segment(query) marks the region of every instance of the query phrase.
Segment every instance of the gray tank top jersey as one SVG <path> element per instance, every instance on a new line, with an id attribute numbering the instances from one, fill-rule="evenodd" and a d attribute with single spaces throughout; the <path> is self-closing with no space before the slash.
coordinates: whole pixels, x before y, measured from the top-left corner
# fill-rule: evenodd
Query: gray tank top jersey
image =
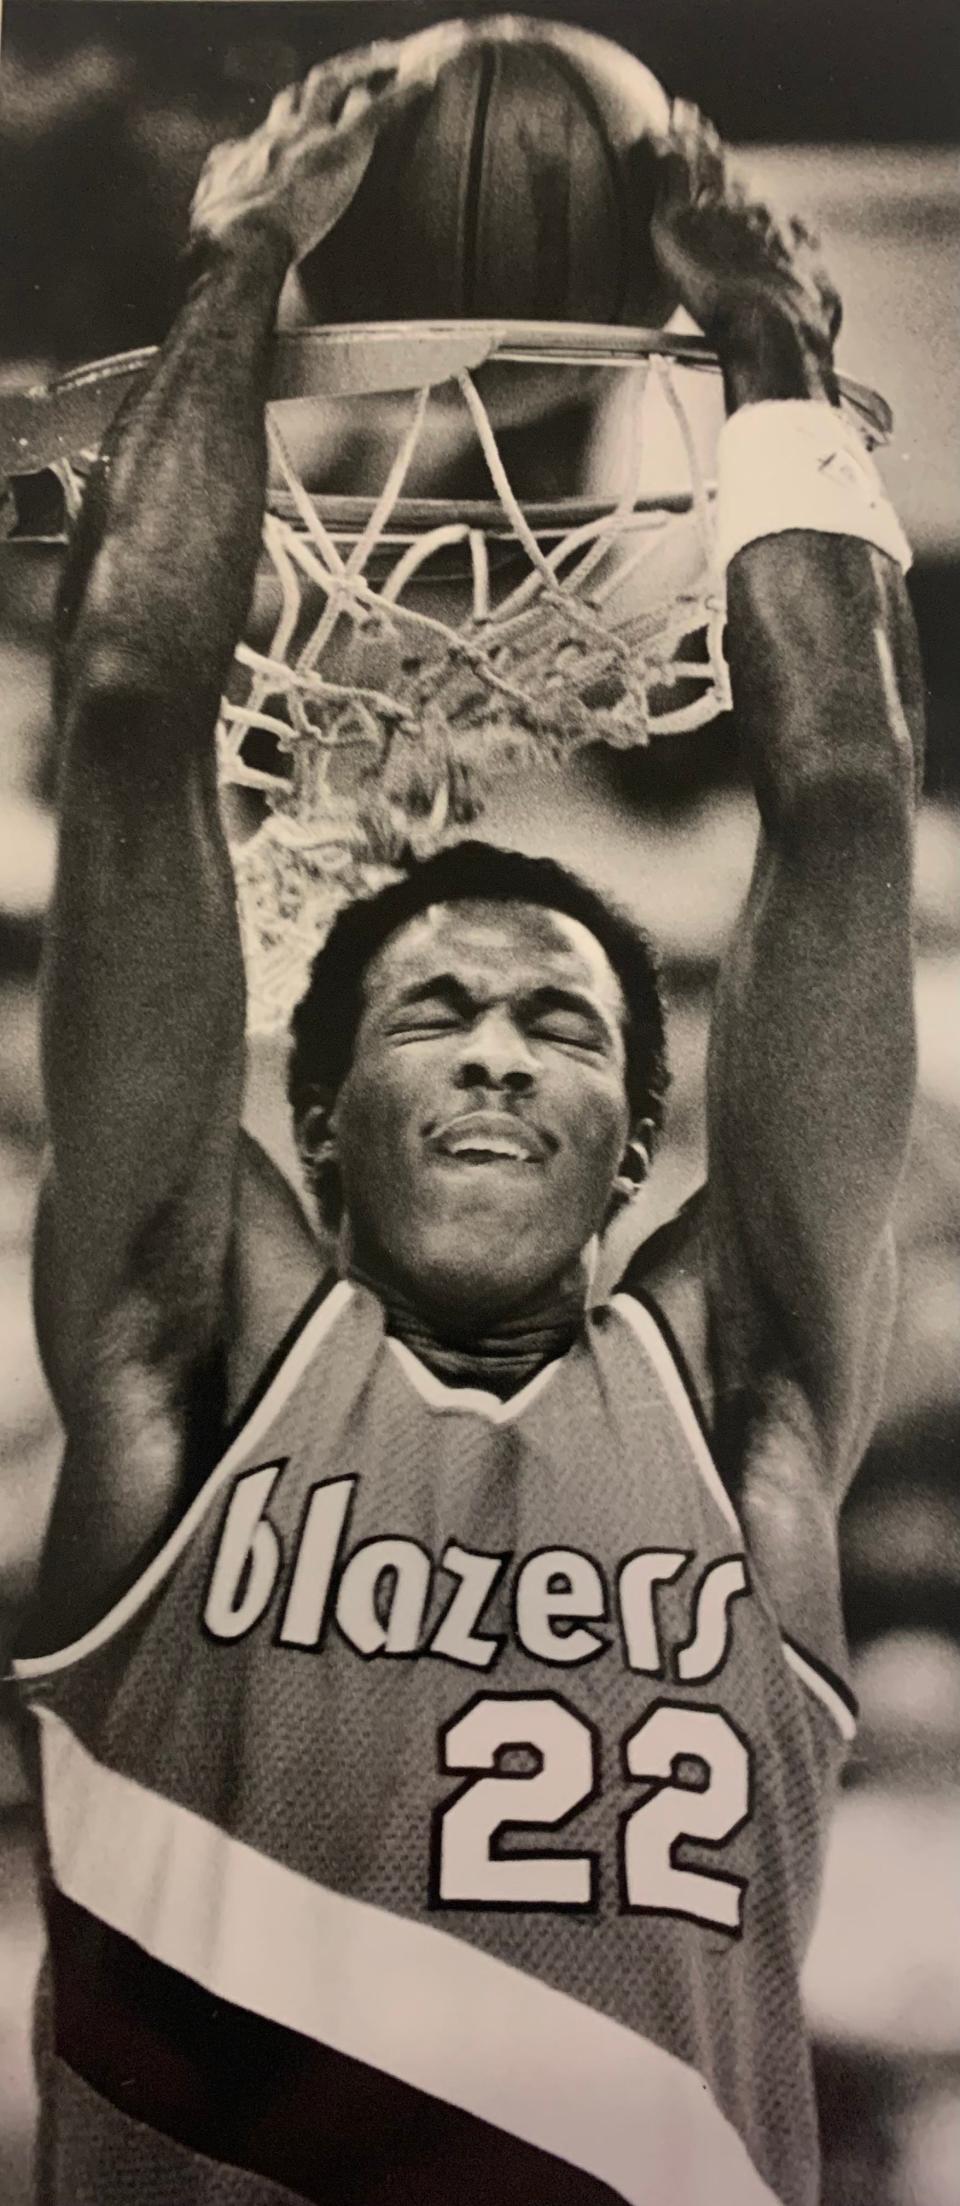
<path id="1" fill-rule="evenodd" d="M 591 1314 L 573 1347 L 509 1399 L 441 1382 L 385 1331 L 382 1308 L 366 1289 L 339 1282 L 310 1307 L 222 1460 L 155 1562 L 100 1626 L 63 1653 L 18 1665 L 40 1725 L 48 1873 L 53 2026 L 43 2031 L 42 2198 L 53 2206 L 263 2206 L 306 2199 L 334 2205 L 583 2206 L 620 2199 L 642 2206 L 811 2206 L 818 2192 L 815 2113 L 797 1980 L 815 1903 L 825 1814 L 852 1720 L 845 1688 L 782 1638 L 655 1314 L 626 1293 Z"/>

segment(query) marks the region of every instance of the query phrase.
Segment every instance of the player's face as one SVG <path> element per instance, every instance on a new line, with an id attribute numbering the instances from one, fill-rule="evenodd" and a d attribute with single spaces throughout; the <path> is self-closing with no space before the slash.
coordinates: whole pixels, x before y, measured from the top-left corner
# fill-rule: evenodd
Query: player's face
<path id="1" fill-rule="evenodd" d="M 604 1218 L 629 1131 L 621 989 L 602 948 L 585 927 L 561 914 L 523 903 L 464 902 L 437 905 L 396 931 L 370 965 L 353 1061 L 331 1119 L 356 1256 L 428 1312 L 470 1320 L 521 1313 L 569 1275 Z"/>

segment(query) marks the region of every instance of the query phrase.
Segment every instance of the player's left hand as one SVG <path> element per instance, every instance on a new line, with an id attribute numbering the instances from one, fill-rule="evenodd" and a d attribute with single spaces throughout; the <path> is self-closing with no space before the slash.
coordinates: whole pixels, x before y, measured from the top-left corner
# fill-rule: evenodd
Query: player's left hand
<path id="1" fill-rule="evenodd" d="M 378 133 L 391 118 L 432 90 L 441 69 L 460 52 L 471 36 L 470 26 L 453 21 L 400 40 L 376 42 L 316 66 L 301 83 L 293 84 L 277 95 L 264 122 L 245 139 L 227 141 L 212 150 L 201 173 L 191 211 L 191 232 L 221 239 L 242 219 L 256 214 L 283 235 L 293 260 L 300 260 L 329 233 L 352 201 L 367 169 Z"/>
<path id="2" fill-rule="evenodd" d="M 784 311 L 828 355 L 841 325 L 841 302 L 822 263 L 818 242 L 798 218 L 781 222 L 764 203 L 751 200 L 728 172 L 723 148 L 715 128 L 692 105 L 677 100 L 672 106 L 670 135 L 659 149 L 659 188 L 651 234 L 659 265 L 689 313 L 708 336 L 741 308 L 752 309 L 765 303 Z"/>

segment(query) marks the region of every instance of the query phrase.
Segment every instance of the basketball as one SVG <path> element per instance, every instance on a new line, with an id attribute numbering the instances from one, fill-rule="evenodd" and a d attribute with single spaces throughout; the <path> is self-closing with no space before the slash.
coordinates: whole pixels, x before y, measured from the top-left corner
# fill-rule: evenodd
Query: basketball
<path id="1" fill-rule="evenodd" d="M 442 68 L 431 93 L 387 127 L 356 197 L 337 227 L 301 265 L 282 318 L 322 322 L 469 317 L 662 325 L 673 308 L 649 244 L 659 140 L 668 126 L 668 101 L 652 73 L 618 45 L 573 26 L 509 17 L 491 19 L 489 31 Z"/>

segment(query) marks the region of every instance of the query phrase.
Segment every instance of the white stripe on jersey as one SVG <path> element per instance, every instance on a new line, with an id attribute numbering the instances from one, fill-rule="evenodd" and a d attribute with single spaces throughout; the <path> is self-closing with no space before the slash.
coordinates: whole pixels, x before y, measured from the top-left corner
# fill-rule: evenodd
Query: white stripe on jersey
<path id="1" fill-rule="evenodd" d="M 48 1842 L 55 1882 L 69 1898 L 211 1993 L 381 2070 L 590 2173 L 634 2206 L 778 2206 L 698 2072 L 606 2015 L 445 1932 L 333 1892 L 227 1835 L 203 1818 L 97 1762 L 59 1717 L 40 1707 Z"/>

